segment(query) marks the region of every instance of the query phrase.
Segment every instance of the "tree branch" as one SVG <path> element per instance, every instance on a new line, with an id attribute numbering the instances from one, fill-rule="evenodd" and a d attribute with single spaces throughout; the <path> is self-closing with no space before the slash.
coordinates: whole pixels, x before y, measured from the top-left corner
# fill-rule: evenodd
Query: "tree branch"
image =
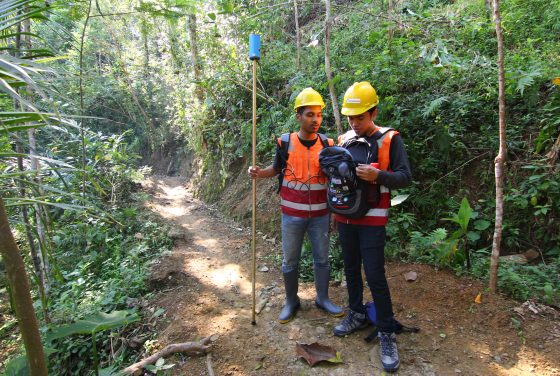
<path id="1" fill-rule="evenodd" d="M 137 375 L 141 374 L 143 368 L 147 365 L 154 364 L 159 359 L 175 353 L 185 353 L 189 354 L 198 353 L 206 353 L 209 348 L 209 344 L 211 341 L 211 337 L 207 337 L 197 342 L 188 342 L 168 345 L 163 349 L 156 353 L 124 369 L 122 373 L 126 375 Z"/>

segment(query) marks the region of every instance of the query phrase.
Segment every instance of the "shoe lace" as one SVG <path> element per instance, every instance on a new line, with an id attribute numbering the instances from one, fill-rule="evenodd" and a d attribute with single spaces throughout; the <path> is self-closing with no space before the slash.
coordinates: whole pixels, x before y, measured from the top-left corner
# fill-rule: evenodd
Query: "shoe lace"
<path id="1" fill-rule="evenodd" d="M 350 311 L 343 321 L 343 326 L 346 327 L 356 326 L 358 320 L 357 319 L 355 316 L 355 312 L 351 310 Z"/>
<path id="2" fill-rule="evenodd" d="M 380 341 L 381 349 L 382 354 L 389 357 L 394 357 L 395 355 L 395 348 L 394 344 L 390 335 L 381 333 L 380 337 Z"/>

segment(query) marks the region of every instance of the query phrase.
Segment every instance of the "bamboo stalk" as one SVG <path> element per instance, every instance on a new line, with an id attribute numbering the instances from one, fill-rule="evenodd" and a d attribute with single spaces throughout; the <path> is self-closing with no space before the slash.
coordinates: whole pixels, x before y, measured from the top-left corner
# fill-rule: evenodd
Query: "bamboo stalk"
<path id="1" fill-rule="evenodd" d="M 256 293 L 255 295 L 256 279 L 256 208 L 256 179 L 252 179 L 252 324 L 256 325 Z M 252 166 L 256 166 L 256 96 L 257 90 L 256 86 L 257 60 L 253 60 L 253 82 L 252 105 L 253 114 L 252 141 Z"/>

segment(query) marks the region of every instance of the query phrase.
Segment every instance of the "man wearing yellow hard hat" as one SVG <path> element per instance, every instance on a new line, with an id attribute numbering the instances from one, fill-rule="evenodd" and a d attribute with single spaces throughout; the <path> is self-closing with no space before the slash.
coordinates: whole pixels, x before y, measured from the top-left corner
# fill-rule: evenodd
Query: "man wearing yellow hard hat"
<path id="1" fill-rule="evenodd" d="M 371 147 L 370 160 L 364 161 L 356 167 L 356 175 L 361 179 L 370 183 L 369 189 L 378 189 L 377 201 L 372 201 L 368 212 L 364 216 L 357 218 L 349 218 L 339 214 L 335 216 L 342 250 L 349 302 L 349 312 L 342 322 L 333 329 L 336 336 L 344 336 L 367 326 L 367 312 L 363 302 L 363 284 L 361 270 L 363 264 L 368 285 L 372 293 L 376 315 L 376 324 L 379 330 L 380 352 L 381 363 L 387 372 L 397 371 L 400 363 L 396 342 L 395 331 L 399 330 L 400 323 L 394 319 L 391 299 L 384 268 L 384 249 L 386 237 L 385 227 L 387 223 L 390 204 L 390 189 L 403 188 L 409 185 L 412 179 L 409 163 L 402 139 L 397 131 L 391 128 L 384 128 L 373 123 L 377 116 L 379 100 L 375 90 L 369 82 L 358 82 L 349 87 L 345 93 L 341 113 L 347 117 L 351 130 L 339 138 L 339 143 L 343 145 L 351 145 L 345 141 L 362 138 Z"/>
<path id="2" fill-rule="evenodd" d="M 328 258 L 329 246 L 329 214 L 326 202 L 326 178 L 319 166 L 319 153 L 324 147 L 333 146 L 333 140 L 318 132 L 322 121 L 322 110 L 325 106 L 321 95 L 311 88 L 306 88 L 296 97 L 294 107 L 296 118 L 300 126 L 300 131 L 282 135 L 277 141 L 277 148 L 274 163 L 263 169 L 257 166 L 250 166 L 248 173 L 253 178 L 268 178 L 279 175 L 282 219 L 282 242 L 283 258 L 282 269 L 284 280 L 286 299 L 278 318 L 280 323 L 286 323 L 292 320 L 300 306 L 298 294 L 298 279 L 302 245 L 306 232 L 312 245 L 316 293 L 315 305 L 335 317 L 342 317 L 344 310 L 331 302 L 328 296 L 329 276 L 330 271 Z"/>

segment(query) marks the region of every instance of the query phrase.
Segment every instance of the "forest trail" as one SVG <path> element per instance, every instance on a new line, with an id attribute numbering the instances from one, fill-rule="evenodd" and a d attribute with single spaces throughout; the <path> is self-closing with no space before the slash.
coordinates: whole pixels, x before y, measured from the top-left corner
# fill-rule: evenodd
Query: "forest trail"
<path id="1" fill-rule="evenodd" d="M 283 301 L 283 289 L 279 267 L 271 256 L 281 253 L 278 239 L 257 238 L 258 266 L 267 265 L 268 272 L 257 272 L 257 302 L 267 298 L 268 304 L 257 317 L 257 326 L 251 325 L 251 266 L 250 229 L 224 218 L 213 208 L 194 198 L 185 187 L 185 179 L 178 177 L 153 177 L 143 182 L 143 188 L 153 197 L 148 204 L 149 208 L 169 221 L 175 229 L 175 245 L 171 254 L 163 256 L 154 267 L 150 280 L 156 292 L 151 304 L 166 309 L 158 328 L 160 345 L 197 340 L 210 335 L 218 335 L 212 346 L 212 365 L 216 375 L 381 375 L 382 371 L 378 360 L 376 340 L 368 345 L 363 339 L 371 330 L 362 331 L 345 338 L 334 337 L 330 332 L 339 319 L 332 318 L 313 307 L 314 291 L 313 283 L 299 284 L 303 307 L 294 320 L 284 325 L 277 323 L 276 318 Z M 491 304 L 483 293 L 482 304 L 474 304 L 474 297 L 486 287 L 479 283 L 426 265 L 387 263 L 387 274 L 391 287 L 396 317 L 404 324 L 422 328 L 418 334 L 402 334 L 398 336 L 401 364 L 399 375 L 560 375 L 560 312 L 537 304 L 524 304 L 500 297 Z M 295 342 L 310 343 L 316 342 L 336 348 L 341 354 L 344 364 L 319 364 L 312 368 L 295 353 Z M 175 363 L 170 374 L 195 376 L 208 374 L 206 356 L 192 357 L 175 356 L 166 363 Z M 336 303 L 344 304 L 346 295 L 345 287 L 330 286 L 331 297 Z M 418 273 L 417 281 L 410 283 L 405 281 L 403 274 L 412 270 Z"/>

